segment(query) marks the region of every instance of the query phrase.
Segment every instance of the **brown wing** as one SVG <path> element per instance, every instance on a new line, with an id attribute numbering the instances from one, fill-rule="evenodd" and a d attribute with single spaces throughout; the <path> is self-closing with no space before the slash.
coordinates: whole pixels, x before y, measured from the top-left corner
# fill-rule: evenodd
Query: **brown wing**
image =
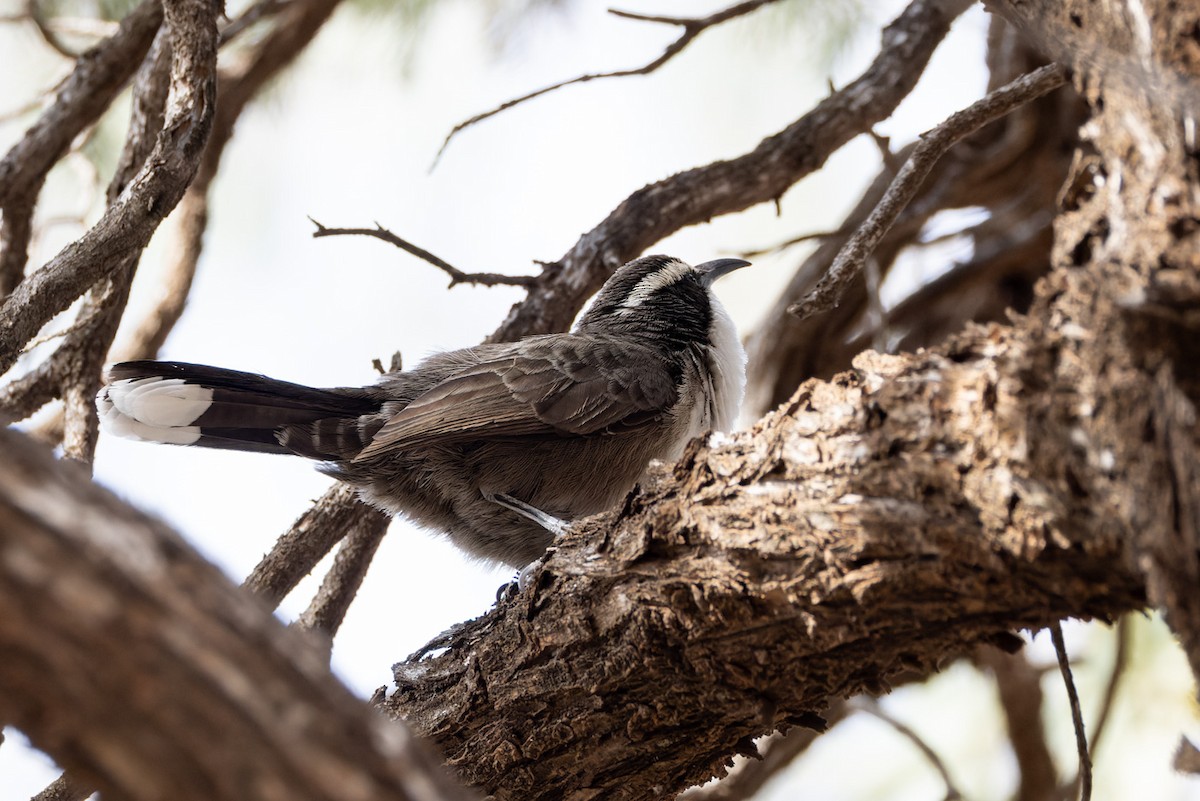
<path id="1" fill-rule="evenodd" d="M 630 430 L 646 424 L 670 409 L 676 401 L 675 381 L 665 365 L 651 350 L 588 337 L 561 336 L 522 348 L 512 354 L 460 370 L 419 397 L 390 419 L 356 459 L 433 443 L 532 435 L 579 435 Z"/>

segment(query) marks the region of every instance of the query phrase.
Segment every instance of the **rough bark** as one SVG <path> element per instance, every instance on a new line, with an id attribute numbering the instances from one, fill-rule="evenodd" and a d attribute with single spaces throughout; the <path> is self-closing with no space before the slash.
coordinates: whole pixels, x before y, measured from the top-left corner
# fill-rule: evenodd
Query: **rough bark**
<path id="1" fill-rule="evenodd" d="M 1094 111 L 1055 226 L 1054 270 L 1040 285 L 1027 314 L 1007 326 L 972 326 L 935 350 L 902 356 L 859 355 L 851 372 L 804 384 L 787 403 L 738 437 L 697 444 L 611 514 L 579 525 L 530 575 L 530 586 L 487 616 L 456 628 L 396 668 L 397 692 L 377 703 L 438 744 L 461 779 L 500 798 L 661 798 L 720 772 L 732 754 L 751 752 L 753 736 L 793 726 L 816 726 L 829 698 L 883 690 L 898 673 L 925 675 L 983 641 L 1010 643 L 1012 628 L 1045 626 L 1066 616 L 1111 616 L 1152 603 L 1163 607 L 1200 674 L 1199 468 L 1195 407 L 1200 391 L 1194 348 L 1200 290 L 1194 100 L 1198 11 L 1160 0 L 1138 4 L 1142 17 L 1090 3 L 1013 2 L 997 5 L 1073 68 L 1077 89 Z M 433 796 L 401 774 L 381 729 L 327 677 L 320 656 L 199 562 L 174 536 L 133 513 L 10 433 L 0 435 L 0 644 L 0 711 L 77 775 L 121 797 L 242 797 L 247 787 L 298 799 L 313 791 Z M 290 576 L 267 567 L 263 583 L 277 593 Z"/>
<path id="2" fill-rule="evenodd" d="M 877 206 L 893 179 L 894 165 L 908 159 L 915 145 L 904 147 L 881 170 L 834 235 L 823 237 L 818 247 L 804 260 L 757 330 L 748 337 L 747 348 L 750 355 L 747 408 L 757 415 L 784 402 L 809 377 L 827 378 L 849 367 L 853 357 L 865 348 L 889 345 L 898 352 L 937 345 L 969 321 L 1005 321 L 1007 310 L 1026 311 L 1032 301 L 1034 281 L 1049 270 L 1056 199 L 1069 170 L 1086 109 L 1075 92 L 1065 88 L 1028 105 L 956 145 L 936 165 L 913 201 L 872 254 L 881 282 L 893 274 L 899 255 L 919 243 L 925 224 L 940 211 L 969 208 L 986 208 L 989 218 L 961 233 L 974 247 L 974 257 L 921 288 L 877 320 L 871 320 L 873 296 L 864 277 L 852 282 L 837 308 L 801 321 L 787 310 L 811 292 L 846 242 Z M 1045 63 L 1046 58 L 1001 18 L 991 24 L 989 40 L 989 91 Z"/>
<path id="3" fill-rule="evenodd" d="M 1200 302 L 1200 201 L 1196 117 L 1200 108 L 1195 91 L 1200 71 L 1200 46 L 1192 32 L 1200 28 L 1200 7 L 1163 0 L 1126 5 L 1105 14 L 1088 2 L 1049 3 L 1040 1 L 1006 5 L 1004 11 L 1050 52 L 1063 53 L 1080 72 L 1079 87 L 1095 111 L 1084 131 L 1085 144 L 1063 196 L 1063 212 L 1058 219 L 1054 261 L 1063 267 L 1058 286 L 1087 288 L 1093 295 L 1092 303 L 1079 302 L 1065 317 L 1064 326 L 1111 348 L 1109 360 L 1089 363 L 1081 378 L 1105 390 L 1103 402 L 1127 405 L 1147 415 L 1146 450 L 1156 456 L 1152 464 L 1124 460 L 1118 452 L 1118 477 L 1144 466 L 1170 489 L 1160 497 L 1173 516 L 1169 524 L 1133 529 L 1140 562 L 1149 579 L 1152 600 L 1166 610 L 1168 622 L 1179 635 L 1195 674 L 1200 676 L 1200 469 L 1196 456 L 1196 405 L 1200 400 L 1200 368 L 1194 345 L 1200 322 L 1194 312 Z M 1126 492 L 1123 481 L 1113 481 L 1113 491 Z M 1129 495 L 1130 505 L 1147 501 Z M 1091 438 L 1089 420 L 1082 429 Z"/>
<path id="4" fill-rule="evenodd" d="M 558 546 L 519 600 L 454 633 L 445 653 L 396 666 L 397 691 L 385 706 L 439 745 L 465 782 L 499 798 L 599 797 L 644 798 L 704 781 L 759 734 L 816 720 L 828 698 L 880 692 L 901 669 L 928 674 L 942 661 L 1020 627 L 1038 628 L 1064 616 L 1113 616 L 1146 602 L 1131 548 L 1132 526 L 1170 526 L 1170 503 L 1150 471 L 1135 481 L 1146 508 L 1128 508 L 1120 496 L 1080 495 L 1070 476 L 1088 481 L 1087 456 L 1072 443 L 1073 414 L 1084 398 L 1053 366 L 1074 361 L 1055 332 L 1031 323 L 1029 330 L 973 329 L 945 352 L 904 357 L 862 356 L 856 370 L 830 383 L 808 382 L 790 403 L 729 443 L 694 448 L 675 469 L 630 499 L 615 520 L 593 523 Z M 1148 418 L 1122 409 L 1124 426 L 1140 432 Z M 1036 365 L 1047 369 L 1041 384 L 1029 386 Z"/>
<path id="5" fill-rule="evenodd" d="M 971 328 L 935 352 L 895 357 L 864 355 L 830 383 L 806 382 L 789 402 L 731 443 L 694 449 L 670 475 L 630 499 L 616 521 L 592 525 L 560 546 L 519 601 L 436 643 L 445 653 L 402 663 L 387 708 L 439 743 L 464 780 L 502 798 L 550 796 L 644 798 L 704 780 L 759 733 L 812 719 L 828 697 L 877 690 L 902 666 L 925 672 L 971 644 L 1019 626 L 1039 627 L 1063 616 L 1111 615 L 1141 606 L 1148 586 L 1198 666 L 1197 498 L 1195 324 L 1197 289 L 1196 163 L 1190 94 L 1178 90 L 1163 104 L 1160 93 L 1195 79 L 1196 59 L 1178 9 L 1165 1 L 1148 8 L 1151 34 L 1133 39 L 1124 17 L 1091 29 L 1093 48 L 1077 44 L 1074 4 L 1024 3 L 1005 6 L 1014 18 L 1066 47 L 1081 92 L 1097 110 L 1087 140 L 1095 155 L 1077 160 L 1054 242 L 1055 271 L 1040 286 L 1031 311 L 1011 327 Z M 1141 66 L 1121 54 L 1144 52 Z"/>
<path id="6" fill-rule="evenodd" d="M 86 472 L 69 462 L 56 462 L 45 449 L 11 430 L 0 433 L 0 631 L 0 719 L 17 726 L 84 785 L 96 787 L 105 798 L 243 801 L 248 798 L 311 800 L 403 799 L 425 801 L 466 798 L 406 730 L 373 714 L 328 672 L 323 649 L 300 632 L 287 630 L 264 605 L 237 589 L 178 536 L 88 481 Z"/>
<path id="7" fill-rule="evenodd" d="M 47 321 L 98 282 L 114 274 L 130 258 L 140 253 L 161 221 L 176 205 L 194 176 L 211 127 L 215 101 L 216 7 L 209 2 L 173 2 L 165 5 L 163 14 L 172 38 L 171 94 L 163 130 L 144 166 L 91 230 L 17 285 L 0 306 L 0 371 L 6 371 L 16 361 L 21 349 Z"/>

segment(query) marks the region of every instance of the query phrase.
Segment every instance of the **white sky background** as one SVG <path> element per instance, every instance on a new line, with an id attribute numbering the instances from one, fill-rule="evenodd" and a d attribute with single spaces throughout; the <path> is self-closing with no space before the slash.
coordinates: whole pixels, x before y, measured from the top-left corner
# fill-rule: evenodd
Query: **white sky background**
<path id="1" fill-rule="evenodd" d="M 509 288 L 447 287 L 441 272 L 381 242 L 365 238 L 311 239 L 310 216 L 329 226 L 383 225 L 467 271 L 533 273 L 535 259 L 555 260 L 635 189 L 680 170 L 742 154 L 798 117 L 826 93 L 826 77 L 841 87 L 877 53 L 879 28 L 904 8 L 899 0 L 874 3 L 857 39 L 832 64 L 822 63 L 803 24 L 772 10 L 708 31 L 657 74 L 567 87 L 460 133 L 433 173 L 428 168 L 444 136 L 455 123 L 528 91 L 577 74 L 638 66 L 658 55 L 677 30 L 611 17 L 602 3 L 578 1 L 564 11 L 535 13 L 496 50 L 476 1 L 439 2 L 409 62 L 391 16 L 343 8 L 293 70 L 244 114 L 222 164 L 200 269 L 186 313 L 160 356 L 243 369 L 319 387 L 373 382 L 370 360 L 400 350 L 409 366 L 432 351 L 475 344 L 495 328 L 522 292 Z M 104 437 L 95 464 L 97 479 L 142 508 L 162 516 L 239 582 L 280 534 L 331 483 L 304 460 L 148 445 Z M 399 522 L 393 526 L 336 641 L 334 669 L 361 696 L 390 681 L 389 667 L 450 625 L 486 612 L 511 571 L 471 564 L 438 538 Z M 971 799 L 1004 799 L 1015 781 L 988 682 L 964 667 L 955 667 L 930 688 L 907 689 L 888 698 L 889 707 L 928 737 Z M 879 161 L 875 146 L 862 136 L 784 198 L 780 214 L 770 205 L 687 229 L 652 248 L 693 263 L 836 226 Z M 895 732 L 868 718 L 844 723 L 768 797 L 935 799 L 944 792 L 936 775 Z M 1114 720 L 1109 738 L 1140 716 L 1149 729 L 1123 757 L 1098 760 L 1097 800 L 1143 794 L 1162 799 L 1200 798 L 1196 783 L 1170 777 L 1166 764 L 1181 726 L 1196 732 L 1186 666 L 1166 648 L 1140 668 L 1154 677 L 1150 691 Z M 878 131 L 903 143 L 981 95 L 986 79 L 982 61 L 986 16 L 978 6 L 956 24 L 914 95 Z M 0 114 L 23 103 L 63 69 L 23 26 L 0 25 Z M 743 332 L 748 331 L 805 253 L 797 249 L 734 274 L 718 287 Z M 28 799 L 58 773 L 11 731 L 0 751 L 0 801 Z M 1072 628 L 1072 644 L 1099 643 L 1098 657 L 1079 670 L 1085 710 L 1095 710 L 1107 673 L 1108 631 Z M 1056 685 L 1046 683 L 1056 755 L 1075 764 L 1068 717 Z M 77 170 L 56 174 L 45 200 L 54 215 L 81 209 Z M 159 236 L 142 264 L 129 319 L 153 304 Z M 644 0 L 620 6 L 647 13 L 699 15 L 728 3 Z M 33 263 L 44 262 L 79 230 L 61 225 L 39 243 Z M 310 579 L 282 607 L 285 619 L 304 609 L 317 584 Z M 0 145 L 6 151 L 29 123 L 0 124 Z M 1139 642 L 1164 640 L 1160 629 L 1142 628 Z M 0 0 L 0 14 L 17 10 L 16 0 Z M 1052 663 L 1046 642 L 1034 651 Z"/>

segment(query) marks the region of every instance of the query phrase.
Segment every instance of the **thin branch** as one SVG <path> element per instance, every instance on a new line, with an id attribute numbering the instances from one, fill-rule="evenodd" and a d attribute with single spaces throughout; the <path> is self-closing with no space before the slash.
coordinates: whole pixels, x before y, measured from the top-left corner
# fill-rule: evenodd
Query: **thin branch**
<path id="1" fill-rule="evenodd" d="M 944 762 L 932 747 L 927 744 L 913 729 L 885 711 L 875 699 L 862 698 L 852 704 L 853 708 L 871 715 L 886 723 L 913 743 L 931 765 L 940 775 L 946 787 L 945 801 L 956 801 L 964 797 L 957 788 Z"/>
<path id="2" fill-rule="evenodd" d="M 319 632 L 327 638 L 325 642 L 331 645 L 350 606 L 360 588 L 379 545 L 388 529 L 390 518 L 381 514 L 362 518 L 342 541 L 332 567 L 323 579 L 320 587 L 307 609 L 300 615 L 297 624 L 302 628 Z"/>
<path id="3" fill-rule="evenodd" d="M 220 45 L 223 46 L 234 39 L 252 25 L 275 14 L 291 5 L 294 0 L 259 0 L 221 30 L 220 35 Z"/>
<path id="4" fill-rule="evenodd" d="M 1100 708 L 1092 728 L 1092 735 L 1090 743 L 1090 754 L 1095 755 L 1109 719 L 1119 685 L 1128 664 L 1130 629 L 1129 619 L 1126 615 L 1117 622 L 1113 663 Z"/>
<path id="5" fill-rule="evenodd" d="M 7 209 L 14 204 L 30 201 L 52 165 L 65 153 L 76 136 L 100 116 L 137 68 L 142 57 L 149 47 L 162 21 L 162 8 L 158 0 L 145 0 L 123 19 L 116 34 L 98 45 L 77 62 L 75 69 L 61 85 L 55 99 L 23 137 L 0 161 L 0 207 Z"/>
<path id="6" fill-rule="evenodd" d="M 173 33 L 172 98 L 166 121 L 152 153 L 129 187 L 82 238 L 66 247 L 46 265 L 24 279 L 0 306 L 0 371 L 6 371 L 15 361 L 22 346 L 50 319 L 96 283 L 113 274 L 130 254 L 140 254 L 163 218 L 174 208 L 195 175 L 211 125 L 215 101 L 216 25 L 200 17 L 213 14 L 213 7 L 201 9 L 186 2 L 166 5 L 166 23 Z M 10 161 L 0 162 L 0 187 L 4 187 L 3 173 Z"/>
<path id="7" fill-rule="evenodd" d="M 955 18 L 971 5 L 971 0 L 915 0 L 882 32 L 880 53 L 860 76 L 787 127 L 762 141 L 755 149 L 739 157 L 691 169 L 639 189 L 617 206 L 606 218 L 581 237 L 569 251 L 542 272 L 528 298 L 514 307 L 504 322 L 488 340 L 508 341 L 532 334 L 565 330 L 584 303 L 620 265 L 644 252 L 650 246 L 682 228 L 780 198 L 798 181 L 819 169 L 832 154 L 856 136 L 887 117 L 911 91 Z"/>
<path id="8" fill-rule="evenodd" d="M 789 313 L 803 319 L 837 306 L 845 290 L 861 270 L 866 260 L 917 192 L 937 161 L 958 141 L 987 124 L 1000 118 L 1026 103 L 1063 85 L 1066 81 L 1066 71 L 1057 64 L 1050 64 L 1033 71 L 992 92 L 967 108 L 952 115 L 940 125 L 923 135 L 876 208 L 841 250 L 826 274 L 808 296 L 788 308 Z"/>
<path id="9" fill-rule="evenodd" d="M 52 28 L 42 11 L 38 0 L 26 0 L 27 17 L 34 25 L 42 39 L 50 48 L 65 58 L 73 61 L 79 57 L 81 53 L 67 46 Z"/>
<path id="10" fill-rule="evenodd" d="M 28 259 L 29 248 L 33 237 L 32 221 L 33 211 L 33 202 L 15 204 L 4 209 L 0 219 L 0 299 L 7 297 L 22 279 Z"/>
<path id="11" fill-rule="evenodd" d="M 391 244 L 439 268 L 450 276 L 450 288 L 463 282 L 484 286 L 496 286 L 501 285 L 530 287 L 535 284 L 536 278 L 532 276 L 517 276 L 493 273 L 466 273 L 426 250 L 403 239 L 377 223 L 375 228 L 329 228 L 310 217 L 317 230 L 312 233 L 313 238 L 318 238 L 343 235 L 361 235 L 374 237 Z"/>
<path id="12" fill-rule="evenodd" d="M 814 232 L 797 236 L 774 245 L 737 253 L 744 258 L 751 259 L 765 255 L 779 253 L 796 245 L 815 240 L 824 240 L 847 235 L 850 231 L 842 229 L 837 230 Z"/>
<path id="13" fill-rule="evenodd" d="M 223 71 L 219 78 L 220 98 L 210 138 L 196 176 L 176 209 L 174 235 L 169 242 L 168 271 L 159 286 L 160 295 L 156 304 L 119 348 L 119 360 L 154 359 L 183 314 L 203 249 L 209 206 L 208 192 L 241 114 L 269 80 L 289 66 L 311 41 L 339 4 L 339 0 L 322 0 L 297 3 L 286 0 L 260 0 L 222 32 L 221 43 L 225 44 L 252 23 L 277 15 L 274 26 L 239 63 L 239 69 L 232 72 Z"/>
<path id="14" fill-rule="evenodd" d="M 776 0 L 746 0 L 706 17 L 693 18 L 652 16 L 611 9 L 608 13 L 628 19 L 682 26 L 683 32 L 658 57 L 641 67 L 601 73 L 589 73 L 551 85 L 508 101 L 490 110 L 474 116 L 454 126 L 446 137 L 434 158 L 433 167 L 437 165 L 450 142 L 460 131 L 525 102 L 570 85 L 584 83 L 600 79 L 650 74 L 662 66 L 685 48 L 702 32 L 708 28 L 753 11 Z"/>
<path id="15" fill-rule="evenodd" d="M 76 322 L 65 331 L 64 342 L 34 372 L 39 380 L 34 384 L 17 388 L 27 396 L 11 398 L 23 404 L 26 416 L 55 396 L 64 399 L 63 407 L 39 428 L 40 433 L 60 436 L 66 457 L 90 465 L 98 436 L 98 425 L 94 407 L 94 396 L 99 387 L 101 370 L 124 311 L 140 253 L 123 257 L 111 276 L 92 287 L 76 315 Z M 121 193 L 146 162 L 163 127 L 170 82 L 171 53 L 169 30 L 161 29 L 139 69 L 132 90 L 131 119 L 124 147 L 106 193 L 109 209 L 117 202 Z"/>
<path id="16" fill-rule="evenodd" d="M 336 484 L 298 518 L 289 530 L 279 537 L 269 553 L 265 555 L 243 583 L 243 587 L 259 595 L 271 608 L 275 608 L 336 544 L 352 531 L 369 526 L 365 521 L 374 518 L 388 519 L 383 513 L 357 501 L 352 490 L 341 484 Z"/>
<path id="17" fill-rule="evenodd" d="M 893 327 L 903 336 L 896 346 L 902 350 L 935 345 L 969 320 L 1004 321 L 1006 306 L 1026 310 L 1033 297 L 1034 281 L 1049 270 L 1052 233 L 1049 222 L 1078 144 L 1078 130 L 1088 113 L 1086 104 L 1068 88 L 1039 99 L 959 142 L 935 167 L 916 196 L 872 254 L 888 274 L 897 267 L 897 255 L 917 241 L 927 222 L 941 210 L 983 206 L 1000 227 L 977 229 L 975 262 L 994 252 L 984 266 L 992 276 L 973 288 L 971 304 L 940 303 L 933 318 L 914 305 L 911 325 L 904 326 L 899 308 L 891 312 Z M 838 308 L 802 321 L 788 313 L 788 306 L 806 296 L 826 272 L 847 238 L 825 239 L 802 263 L 760 325 L 747 339 L 749 358 L 746 410 L 764 410 L 785 401 L 807 377 L 828 377 L 848 368 L 869 339 L 860 339 L 860 325 L 866 302 L 865 281 L 853 281 Z M 855 231 L 873 211 L 895 176 L 881 168 L 840 226 Z M 1018 76 L 1043 64 L 1041 57 L 1023 45 L 1016 68 Z M 898 150 L 903 162 L 916 146 L 915 141 Z M 1009 239 L 1019 241 L 1021 246 L 998 252 Z"/>
<path id="18" fill-rule="evenodd" d="M 1130 634 L 1129 616 L 1125 616 L 1118 621 L 1115 634 L 1115 647 L 1112 667 L 1098 714 L 1092 728 L 1092 735 L 1089 745 L 1089 753 L 1093 761 L 1098 751 L 1100 741 L 1106 729 L 1117 693 L 1118 686 L 1127 666 Z M 1063 788 L 1060 796 L 1064 798 L 1073 798 L 1079 791 L 1083 773 L 1082 768 L 1076 774 L 1070 783 Z"/>
<path id="19" fill-rule="evenodd" d="M 1080 801 L 1090 801 L 1092 785 L 1092 765 L 1087 742 L 1079 699 L 1074 682 L 1060 624 L 1055 621 L 1049 628 L 1070 705 L 1080 766 L 1079 774 L 1080 790 Z"/>

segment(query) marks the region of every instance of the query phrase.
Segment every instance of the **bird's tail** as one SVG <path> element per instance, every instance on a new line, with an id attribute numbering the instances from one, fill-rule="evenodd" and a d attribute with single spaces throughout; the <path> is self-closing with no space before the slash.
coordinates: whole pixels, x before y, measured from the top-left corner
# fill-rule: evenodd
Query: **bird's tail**
<path id="1" fill-rule="evenodd" d="M 369 439 L 361 429 L 360 418 L 380 410 L 381 402 L 364 389 L 316 389 L 254 374 L 200 365 L 173 362 L 137 361 L 113 365 L 96 399 L 101 426 L 110 433 L 135 440 L 259 452 L 294 454 L 325 460 L 352 458 Z"/>

